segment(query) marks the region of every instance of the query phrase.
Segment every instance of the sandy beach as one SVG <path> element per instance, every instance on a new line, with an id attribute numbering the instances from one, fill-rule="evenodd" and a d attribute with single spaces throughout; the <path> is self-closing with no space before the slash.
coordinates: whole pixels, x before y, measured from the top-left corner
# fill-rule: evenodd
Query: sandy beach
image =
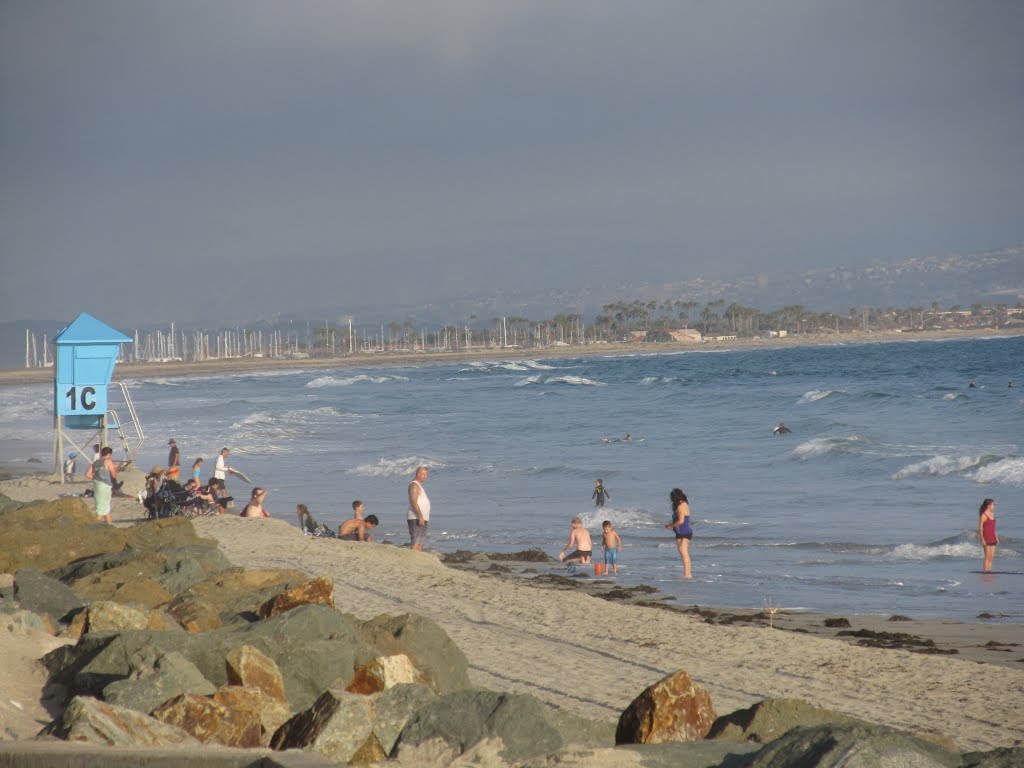
<path id="1" fill-rule="evenodd" d="M 666 675 L 684 668 L 709 692 L 720 715 L 769 697 L 793 697 L 845 714 L 915 732 L 949 737 L 961 751 L 1024 744 L 1024 710 L 1012 703 L 1024 700 L 1024 632 L 1019 625 L 930 621 L 883 626 L 886 617 L 871 617 L 867 625 L 848 615 L 852 627 L 869 626 L 928 637 L 940 648 L 961 650 L 954 656 L 860 647 L 831 637 L 820 616 L 777 614 L 774 630 L 761 621 L 714 625 L 695 613 L 607 600 L 581 589 L 533 585 L 525 573 L 518 576 L 447 567 L 437 554 L 388 545 L 353 543 L 303 537 L 298 529 L 281 519 L 251 520 L 227 516 L 195 520 L 198 534 L 215 540 L 234 564 L 247 567 L 301 568 L 311 574 L 332 576 L 337 608 L 365 619 L 381 614 L 420 613 L 438 621 L 468 656 L 473 683 L 497 690 L 528 693 L 562 710 L 611 723 L 641 690 Z M 0 705 L 0 730 L 15 738 L 30 738 L 37 723 L 48 719 L 40 704 L 42 677 L 30 660 L 42 656 L 53 644 L 53 638 L 36 633 L 2 634 L 4 658 L 16 660 L 0 669 L 0 689 L 19 692 L 18 706 Z M 58 493 L 84 489 L 84 482 L 65 487 L 42 475 L 0 481 L 0 492 L 17 500 L 57 497 Z M 115 499 L 114 518 L 120 526 L 140 523 L 142 508 L 131 498 Z M 536 564 L 538 575 L 557 573 L 558 567 Z"/>
<path id="2" fill-rule="evenodd" d="M 115 368 L 118 380 L 147 376 L 169 377 L 283 370 L 323 370 L 377 366 L 399 366 L 490 359 L 537 359 L 594 356 L 624 356 L 735 349 L 780 348 L 821 345 L 874 343 L 1008 337 L 1024 335 L 1024 328 L 1004 329 L 980 328 L 914 332 L 888 331 L 833 334 L 796 334 L 774 339 L 738 339 L 718 341 L 665 343 L 594 343 L 581 346 L 556 346 L 541 348 L 476 348 L 450 352 L 440 351 L 359 353 L 349 356 L 294 358 L 236 358 L 214 359 L 200 362 L 122 363 Z M 54 372 L 52 368 L 0 370 L 0 385 L 40 383 L 53 380 Z"/>

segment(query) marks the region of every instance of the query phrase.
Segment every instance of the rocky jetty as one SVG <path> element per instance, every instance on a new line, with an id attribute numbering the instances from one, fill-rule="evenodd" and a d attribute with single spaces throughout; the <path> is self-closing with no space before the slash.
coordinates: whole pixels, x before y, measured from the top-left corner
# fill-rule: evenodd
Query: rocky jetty
<path id="1" fill-rule="evenodd" d="M 78 498 L 22 505 L 0 497 L 0 632 L 31 626 L 68 641 L 41 658 L 49 678 L 54 718 L 33 742 L 0 742 L 0 765 L 58 763 L 58 740 L 74 744 L 74 765 L 120 765 L 107 749 L 138 756 L 135 765 L 177 754 L 208 764 L 358 765 L 392 761 L 400 765 L 590 765 L 811 766 L 901 764 L 925 766 L 1021 765 L 1021 748 L 962 755 L 941 735 L 904 733 L 789 700 L 772 700 L 718 718 L 709 694 L 683 670 L 651 683 L 621 714 L 618 724 L 589 721 L 561 712 L 527 694 L 478 689 L 471 683 L 466 656 L 437 623 L 415 613 L 360 620 L 335 608 L 332 580 L 293 569 L 246 570 L 234 567 L 212 541 L 201 539 L 187 520 L 171 518 L 120 528 L 99 524 Z"/>

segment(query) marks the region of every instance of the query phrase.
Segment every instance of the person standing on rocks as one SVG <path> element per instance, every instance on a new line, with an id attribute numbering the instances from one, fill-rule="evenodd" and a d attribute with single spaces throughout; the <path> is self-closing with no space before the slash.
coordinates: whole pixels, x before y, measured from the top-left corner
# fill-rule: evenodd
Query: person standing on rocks
<path id="1" fill-rule="evenodd" d="M 112 525 L 111 510 L 111 499 L 117 476 L 117 469 L 112 458 L 113 449 L 108 446 L 100 450 L 100 457 L 87 470 L 86 477 L 93 481 L 93 488 L 96 516 L 105 520 L 108 525 Z"/>
<path id="2" fill-rule="evenodd" d="M 410 536 L 410 545 L 413 550 L 422 551 L 423 545 L 429 523 L 431 506 L 430 501 L 422 486 L 427 478 L 429 469 L 425 466 L 419 466 L 416 471 L 415 477 L 408 487 L 409 507 L 407 513 L 407 520 Z"/>

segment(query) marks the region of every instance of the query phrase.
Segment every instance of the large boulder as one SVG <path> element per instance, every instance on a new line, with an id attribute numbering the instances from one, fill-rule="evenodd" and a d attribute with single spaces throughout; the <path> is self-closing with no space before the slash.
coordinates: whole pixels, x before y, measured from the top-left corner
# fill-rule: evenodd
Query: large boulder
<path id="1" fill-rule="evenodd" d="M 25 568 L 33 568 L 44 572 L 78 559 L 103 553 L 120 551 L 125 548 L 127 537 L 122 529 L 98 522 L 92 511 L 78 498 L 65 498 L 54 501 L 28 504 L 6 512 L 0 516 L 0 572 L 14 573 Z"/>
<path id="2" fill-rule="evenodd" d="M 220 628 L 224 625 L 220 612 L 217 607 L 207 601 L 197 597 L 187 597 L 179 595 L 165 606 L 169 614 L 186 630 L 193 633 L 204 632 Z"/>
<path id="3" fill-rule="evenodd" d="M 87 601 L 105 600 L 123 603 L 136 603 L 152 608 L 169 601 L 173 596 L 156 578 L 163 573 L 165 559 L 158 553 L 145 553 L 119 565 L 74 580 L 70 585 L 75 592 Z"/>
<path id="4" fill-rule="evenodd" d="M 310 707 L 319 695 L 339 679 L 346 685 L 357 667 L 378 654 L 357 638 L 353 620 L 330 608 L 312 605 L 300 607 L 279 616 L 247 625 L 235 625 L 197 634 L 142 631 L 128 631 L 117 633 L 86 633 L 74 647 L 66 646 L 45 655 L 42 660 L 53 680 L 67 686 L 71 694 L 87 693 L 97 696 L 108 684 L 132 674 L 132 657 L 147 646 L 160 653 L 176 650 L 198 667 L 204 677 L 219 687 L 227 683 L 226 660 L 231 650 L 242 645 L 253 646 L 275 661 L 281 672 L 288 701 L 297 712 Z"/>
<path id="5" fill-rule="evenodd" d="M 62 621 L 72 612 L 82 607 L 84 603 L 78 595 L 60 581 L 32 568 L 19 570 L 15 575 L 12 595 L 22 608 L 41 614 L 46 614 L 55 622 Z"/>
<path id="6" fill-rule="evenodd" d="M 460 755 L 482 742 L 500 740 L 502 745 L 500 756 L 507 762 L 516 763 L 559 750 L 563 745 L 563 740 L 551 721 L 546 709 L 537 699 L 525 694 L 510 694 L 479 690 L 475 691 L 458 691 L 439 697 L 433 705 L 421 708 L 411 717 L 399 736 L 395 750 L 400 759 L 406 747 L 415 747 L 434 739 L 441 739 Z"/>
<path id="7" fill-rule="evenodd" d="M 181 517 L 170 517 L 149 521 L 126 529 L 127 545 L 131 549 L 141 551 L 155 551 L 170 547 L 178 547 L 204 543 L 210 547 L 211 542 L 200 538 L 196 533 L 191 521 Z"/>
<path id="8" fill-rule="evenodd" d="M 183 632 L 181 628 L 166 612 L 141 606 L 110 601 L 97 601 L 90 604 L 85 610 L 85 632 L 101 632 L 131 630 L 145 630 Z"/>
<path id="9" fill-rule="evenodd" d="M 963 768 L 1018 768 L 1024 764 L 1024 746 L 998 748 L 985 752 L 975 752 L 967 753 L 962 756 L 963 762 Z"/>
<path id="10" fill-rule="evenodd" d="M 380 692 L 399 684 L 426 684 L 426 678 L 405 653 L 392 656 L 385 656 L 372 659 L 358 668 L 346 688 L 348 692 L 366 695 Z"/>
<path id="11" fill-rule="evenodd" d="M 839 723 L 851 724 L 859 721 L 832 711 L 815 707 L 801 700 L 784 698 L 763 700 L 746 709 L 736 711 L 715 720 L 706 738 L 733 741 L 751 741 L 765 744 L 778 738 L 794 728 Z"/>
<path id="12" fill-rule="evenodd" d="M 196 543 L 162 548 L 159 553 L 164 557 L 163 571 L 155 577 L 167 590 L 175 594 L 181 593 L 217 573 L 234 567 L 214 542 L 200 540 Z"/>
<path id="13" fill-rule="evenodd" d="M 197 741 L 182 729 L 161 722 L 135 710 L 117 706 L 88 697 L 77 697 L 72 700 L 59 719 L 46 728 L 42 733 L 67 740 L 119 747 L 153 747 L 183 745 L 197 745 Z"/>
<path id="14" fill-rule="evenodd" d="M 132 676 L 111 683 L 102 690 L 103 699 L 111 704 L 136 710 L 147 714 L 171 699 L 183 694 L 207 696 L 216 693 L 216 687 L 205 678 L 195 665 L 175 650 L 162 654 L 149 649 L 141 652 L 132 659 Z"/>
<path id="15" fill-rule="evenodd" d="M 277 750 L 302 749 L 315 751 L 338 763 L 347 764 L 356 760 L 356 756 L 360 755 L 360 762 L 378 762 L 388 757 L 373 735 L 373 700 L 368 697 L 336 690 L 328 690 L 320 696 L 308 710 L 300 713 L 281 726 L 270 742 L 271 747 Z"/>
<path id="16" fill-rule="evenodd" d="M 336 689 L 326 691 L 310 709 L 293 717 L 278 730 L 271 742 L 272 747 L 279 750 L 300 749 L 318 752 L 336 761 L 360 764 L 385 760 L 392 751 L 404 727 L 419 710 L 432 706 L 438 701 L 438 696 L 425 686 L 399 684 L 381 693 L 368 696 L 353 694 Z"/>
<path id="17" fill-rule="evenodd" d="M 229 685 L 256 689 L 261 692 L 261 723 L 263 727 L 264 738 L 263 743 L 267 744 L 277 729 L 291 717 L 291 712 L 285 691 L 283 678 L 277 665 L 271 658 L 254 647 L 246 645 L 232 649 L 228 654 L 226 660 L 227 681 Z"/>
<path id="18" fill-rule="evenodd" d="M 152 716 L 159 721 L 175 726 L 190 734 L 203 743 L 215 743 L 233 747 L 253 748 L 261 746 L 260 703 L 261 695 L 258 690 L 226 685 L 211 697 L 183 694 L 168 701 L 153 711 Z"/>
<path id="19" fill-rule="evenodd" d="M 364 637 L 384 655 L 404 654 L 410 657 L 417 669 L 421 671 L 427 684 L 437 693 L 443 694 L 472 688 L 468 673 L 468 660 L 462 651 L 436 622 L 417 614 L 404 614 L 399 616 L 379 616 L 363 624 L 361 630 Z"/>
<path id="20" fill-rule="evenodd" d="M 751 757 L 744 768 L 789 768 L 794 765 L 803 768 L 876 768 L 880 766 L 911 766 L 915 768 L 960 768 L 962 759 L 958 753 L 949 751 L 931 742 L 891 728 L 865 723 L 844 725 L 821 725 L 808 728 L 798 728 L 769 743 Z"/>
<path id="21" fill-rule="evenodd" d="M 126 582 L 142 578 L 158 585 L 173 596 L 231 566 L 225 555 L 210 542 L 199 539 L 194 542 L 177 545 L 168 545 L 158 552 L 145 549 L 128 549 L 114 553 L 106 553 L 81 559 L 50 571 L 49 575 L 69 584 L 90 599 L 110 599 L 116 594 L 123 593 Z M 163 521 L 158 521 L 126 530 L 156 526 Z M 191 525 L 184 529 L 179 526 L 170 530 L 192 531 Z M 173 541 L 179 537 L 169 537 Z"/>
<path id="22" fill-rule="evenodd" d="M 222 616 L 226 624 L 232 617 L 243 615 L 255 620 L 261 605 L 283 591 L 310 580 L 305 572 L 295 569 L 265 569 L 247 570 L 235 567 L 214 573 L 202 581 L 192 585 L 178 596 L 178 600 L 199 599 L 214 607 Z"/>
<path id="23" fill-rule="evenodd" d="M 438 698 L 428 687 L 418 684 L 398 684 L 370 696 L 374 705 L 373 734 L 385 754 L 391 754 L 403 729 L 416 712 L 434 706 Z"/>
<path id="24" fill-rule="evenodd" d="M 325 605 L 334 608 L 333 579 L 329 576 L 322 576 L 289 588 L 273 597 L 260 606 L 258 613 L 261 618 L 265 618 L 285 612 L 301 605 L 316 604 Z"/>
<path id="25" fill-rule="evenodd" d="M 56 635 L 54 624 L 46 614 L 37 614 L 30 611 L 11 607 L 4 605 L 0 605 L 0 631 L 5 631 L 14 634 L 27 634 L 33 631 L 44 632 L 51 635 Z"/>
<path id="26" fill-rule="evenodd" d="M 717 718 L 709 694 L 703 689 L 695 685 L 686 671 L 680 671 L 662 679 L 642 692 L 621 715 L 617 725 L 615 738 L 616 744 L 644 744 L 703 739 Z"/>
<path id="27" fill-rule="evenodd" d="M 138 557 L 139 553 L 135 551 L 126 549 L 118 551 L 102 553 L 81 558 L 56 567 L 47 572 L 48 575 L 68 584 L 82 578 L 100 573 L 105 570 L 122 565 Z"/>

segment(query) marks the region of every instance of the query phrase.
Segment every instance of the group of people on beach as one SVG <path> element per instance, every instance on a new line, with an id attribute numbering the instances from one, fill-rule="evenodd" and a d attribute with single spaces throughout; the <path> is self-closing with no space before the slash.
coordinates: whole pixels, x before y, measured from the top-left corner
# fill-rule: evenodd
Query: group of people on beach
<path id="1" fill-rule="evenodd" d="M 370 532 L 380 523 L 376 515 L 364 515 L 365 504 L 359 499 L 352 502 L 353 516 L 340 524 L 336 534 L 315 521 L 305 504 L 297 504 L 296 511 L 300 527 L 305 534 L 355 541 L 371 541 Z M 204 458 L 196 458 L 186 489 L 221 514 L 233 498 L 226 494 L 226 474 L 242 474 L 226 464 L 231 452 L 225 446 L 218 455 L 214 474 L 205 486 L 199 484 Z M 428 466 L 419 465 L 407 489 L 408 503 L 406 518 L 412 550 L 421 551 L 428 532 L 431 507 L 430 500 L 424 488 L 429 472 Z M 95 457 L 85 476 L 93 482 L 96 516 L 112 525 L 110 513 L 111 496 L 119 485 L 117 481 L 118 466 L 113 460 L 111 447 L 96 447 Z M 670 493 L 672 520 L 664 527 L 673 531 L 685 578 L 692 578 L 689 546 L 693 536 L 688 498 L 681 488 L 673 488 Z M 560 561 L 570 564 L 590 564 L 593 553 L 592 538 L 578 515 L 571 520 L 569 541 L 558 554 Z M 984 550 L 983 572 L 991 572 L 996 547 L 999 542 L 995 525 L 995 500 L 986 497 L 979 510 L 978 534 Z M 621 538 L 608 519 L 602 522 L 602 545 L 605 572 L 618 573 L 618 558 L 622 545 Z M 154 467 L 147 479 L 147 495 L 155 494 L 161 475 L 176 482 L 180 472 L 180 453 L 174 438 L 169 439 L 168 468 Z M 271 517 L 264 501 L 270 491 L 256 485 L 239 516 L 250 518 Z M 596 508 L 602 508 L 611 495 L 599 477 L 592 495 Z M 69 473 L 75 473 L 73 463 Z"/>
<path id="2" fill-rule="evenodd" d="M 676 544 L 683 566 L 683 577 L 687 579 L 692 578 L 689 544 L 693 537 L 693 531 L 690 521 L 690 513 L 687 496 L 681 489 L 675 488 L 669 493 L 672 510 L 672 520 L 664 527 L 672 530 L 675 535 Z M 571 521 L 569 541 L 558 554 L 559 560 L 571 565 L 592 563 L 593 547 L 591 536 L 579 516 L 574 516 Z M 602 522 L 602 547 L 604 558 L 604 572 L 618 573 L 618 557 L 622 544 L 621 538 L 615 530 L 611 521 L 606 520 Z M 602 508 L 606 499 L 611 497 L 604 485 L 602 479 L 598 478 L 593 496 L 597 508 Z"/>
<path id="3" fill-rule="evenodd" d="M 336 534 L 315 520 L 305 504 L 297 505 L 296 512 L 303 532 L 307 535 L 345 540 L 366 542 L 371 541 L 370 533 L 379 523 L 377 516 L 372 514 L 364 516 L 365 506 L 361 500 L 357 499 L 352 502 L 353 517 L 341 523 Z M 414 477 L 407 488 L 409 503 L 406 516 L 410 538 L 410 548 L 421 552 L 427 533 L 431 510 L 430 501 L 423 486 L 429 474 L 429 468 L 422 465 L 417 467 Z"/>

